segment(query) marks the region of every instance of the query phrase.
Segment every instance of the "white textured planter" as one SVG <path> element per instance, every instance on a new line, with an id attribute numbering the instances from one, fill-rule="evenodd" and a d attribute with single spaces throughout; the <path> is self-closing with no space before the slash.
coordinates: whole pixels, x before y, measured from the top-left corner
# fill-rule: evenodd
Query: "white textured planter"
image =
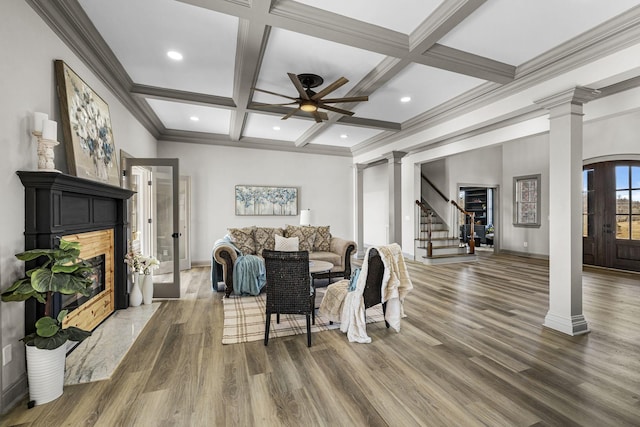
<path id="1" fill-rule="evenodd" d="M 34 346 L 26 346 L 27 364 L 27 371 L 30 401 L 35 401 L 37 406 L 54 400 L 61 396 L 63 392 L 65 369 L 66 345 L 63 345 L 58 348 L 53 350 L 47 350 L 39 349 Z"/>
<path id="2" fill-rule="evenodd" d="M 152 302 L 154 290 L 153 276 L 149 274 L 150 275 L 146 275 L 142 274 L 144 275 L 140 275 L 141 281 L 141 287 L 143 298 L 143 304 L 151 304 Z"/>

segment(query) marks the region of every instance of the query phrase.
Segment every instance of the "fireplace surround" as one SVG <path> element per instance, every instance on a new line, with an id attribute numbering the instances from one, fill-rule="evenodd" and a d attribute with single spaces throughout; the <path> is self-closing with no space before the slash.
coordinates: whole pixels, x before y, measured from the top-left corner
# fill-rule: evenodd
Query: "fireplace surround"
<path id="1" fill-rule="evenodd" d="M 68 315 L 67 323 L 91 330 L 115 310 L 127 308 L 128 304 L 127 281 L 127 270 L 123 260 L 126 252 L 127 212 L 127 200 L 135 193 L 130 190 L 57 172 L 27 171 L 16 172 L 25 188 L 25 250 L 56 247 L 61 238 L 81 241 L 81 258 L 89 258 L 105 255 L 104 276 L 106 288 Z M 35 330 L 35 321 L 44 314 L 44 306 L 31 299 L 25 303 L 25 331 L 27 335 Z M 62 297 L 58 294 L 53 304 L 54 317 L 62 308 Z M 37 260 L 26 264 L 27 269 L 34 267 Z M 80 312 L 84 312 L 83 317 L 78 319 Z"/>

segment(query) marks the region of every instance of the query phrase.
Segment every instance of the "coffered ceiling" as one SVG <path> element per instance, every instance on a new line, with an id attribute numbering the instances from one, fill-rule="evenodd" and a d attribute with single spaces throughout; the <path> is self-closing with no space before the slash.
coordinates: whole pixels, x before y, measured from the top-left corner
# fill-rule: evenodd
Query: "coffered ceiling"
<path id="1" fill-rule="evenodd" d="M 505 97 L 518 90 L 518 80 L 548 66 L 548 62 L 571 54 L 608 21 L 622 14 L 640 15 L 637 1 L 567 0 L 247 0 L 27 0 L 158 139 L 346 155 L 398 137 L 415 127 L 491 92 L 513 87 L 513 91 L 503 91 Z M 299 96 L 286 73 L 314 73 L 323 77 L 324 86 L 343 76 L 350 81 L 330 94 L 330 98 L 367 95 L 368 102 L 335 104 L 356 113 L 351 117 L 328 112 L 329 120 L 317 124 L 309 114 L 299 111 L 287 120 L 281 120 L 289 107 L 266 107 L 261 104 L 286 103 L 289 99 L 254 91 L 254 87 L 294 97 Z M 169 59 L 168 51 L 180 52 L 182 60 Z"/>

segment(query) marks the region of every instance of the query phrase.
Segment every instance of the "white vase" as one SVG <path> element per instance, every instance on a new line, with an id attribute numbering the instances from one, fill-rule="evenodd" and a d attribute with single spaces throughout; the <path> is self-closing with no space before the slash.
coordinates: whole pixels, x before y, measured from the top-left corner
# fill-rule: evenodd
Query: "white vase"
<path id="1" fill-rule="evenodd" d="M 134 273 L 133 285 L 131 291 L 129 295 L 129 306 L 134 307 L 139 306 L 142 302 L 143 296 L 140 288 L 140 284 L 141 278 L 145 276 L 138 273 Z"/>
<path id="2" fill-rule="evenodd" d="M 141 275 L 141 286 L 143 298 L 143 304 L 151 304 L 152 302 L 154 290 L 153 277 L 152 275 L 148 275 L 144 274 L 146 275 Z"/>
<path id="3" fill-rule="evenodd" d="M 50 350 L 44 349 L 40 349 L 34 346 L 26 345 L 27 367 L 27 371 L 30 400 L 35 402 L 37 406 L 54 400 L 61 396 L 63 391 L 65 371 L 66 343 L 56 349 Z"/>

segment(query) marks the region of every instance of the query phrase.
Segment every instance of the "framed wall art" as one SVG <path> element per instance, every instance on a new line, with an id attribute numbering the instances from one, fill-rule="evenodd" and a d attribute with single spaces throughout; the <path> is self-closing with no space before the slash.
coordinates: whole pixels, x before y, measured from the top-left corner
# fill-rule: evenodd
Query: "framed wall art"
<path id="1" fill-rule="evenodd" d="M 540 227 L 540 204 L 541 200 L 540 181 L 541 174 L 515 177 L 514 178 L 514 201 L 513 205 L 514 213 L 514 226 L 523 227 Z"/>
<path id="2" fill-rule="evenodd" d="M 55 69 L 61 113 L 61 119 L 69 173 L 76 176 L 115 185 L 120 187 L 120 174 L 113 137 L 108 104 L 94 92 L 76 73 L 61 60 L 55 60 Z"/>
<path id="3" fill-rule="evenodd" d="M 235 215 L 242 215 L 296 216 L 298 213 L 298 189 L 295 187 L 278 187 L 237 185 L 235 188 Z"/>

